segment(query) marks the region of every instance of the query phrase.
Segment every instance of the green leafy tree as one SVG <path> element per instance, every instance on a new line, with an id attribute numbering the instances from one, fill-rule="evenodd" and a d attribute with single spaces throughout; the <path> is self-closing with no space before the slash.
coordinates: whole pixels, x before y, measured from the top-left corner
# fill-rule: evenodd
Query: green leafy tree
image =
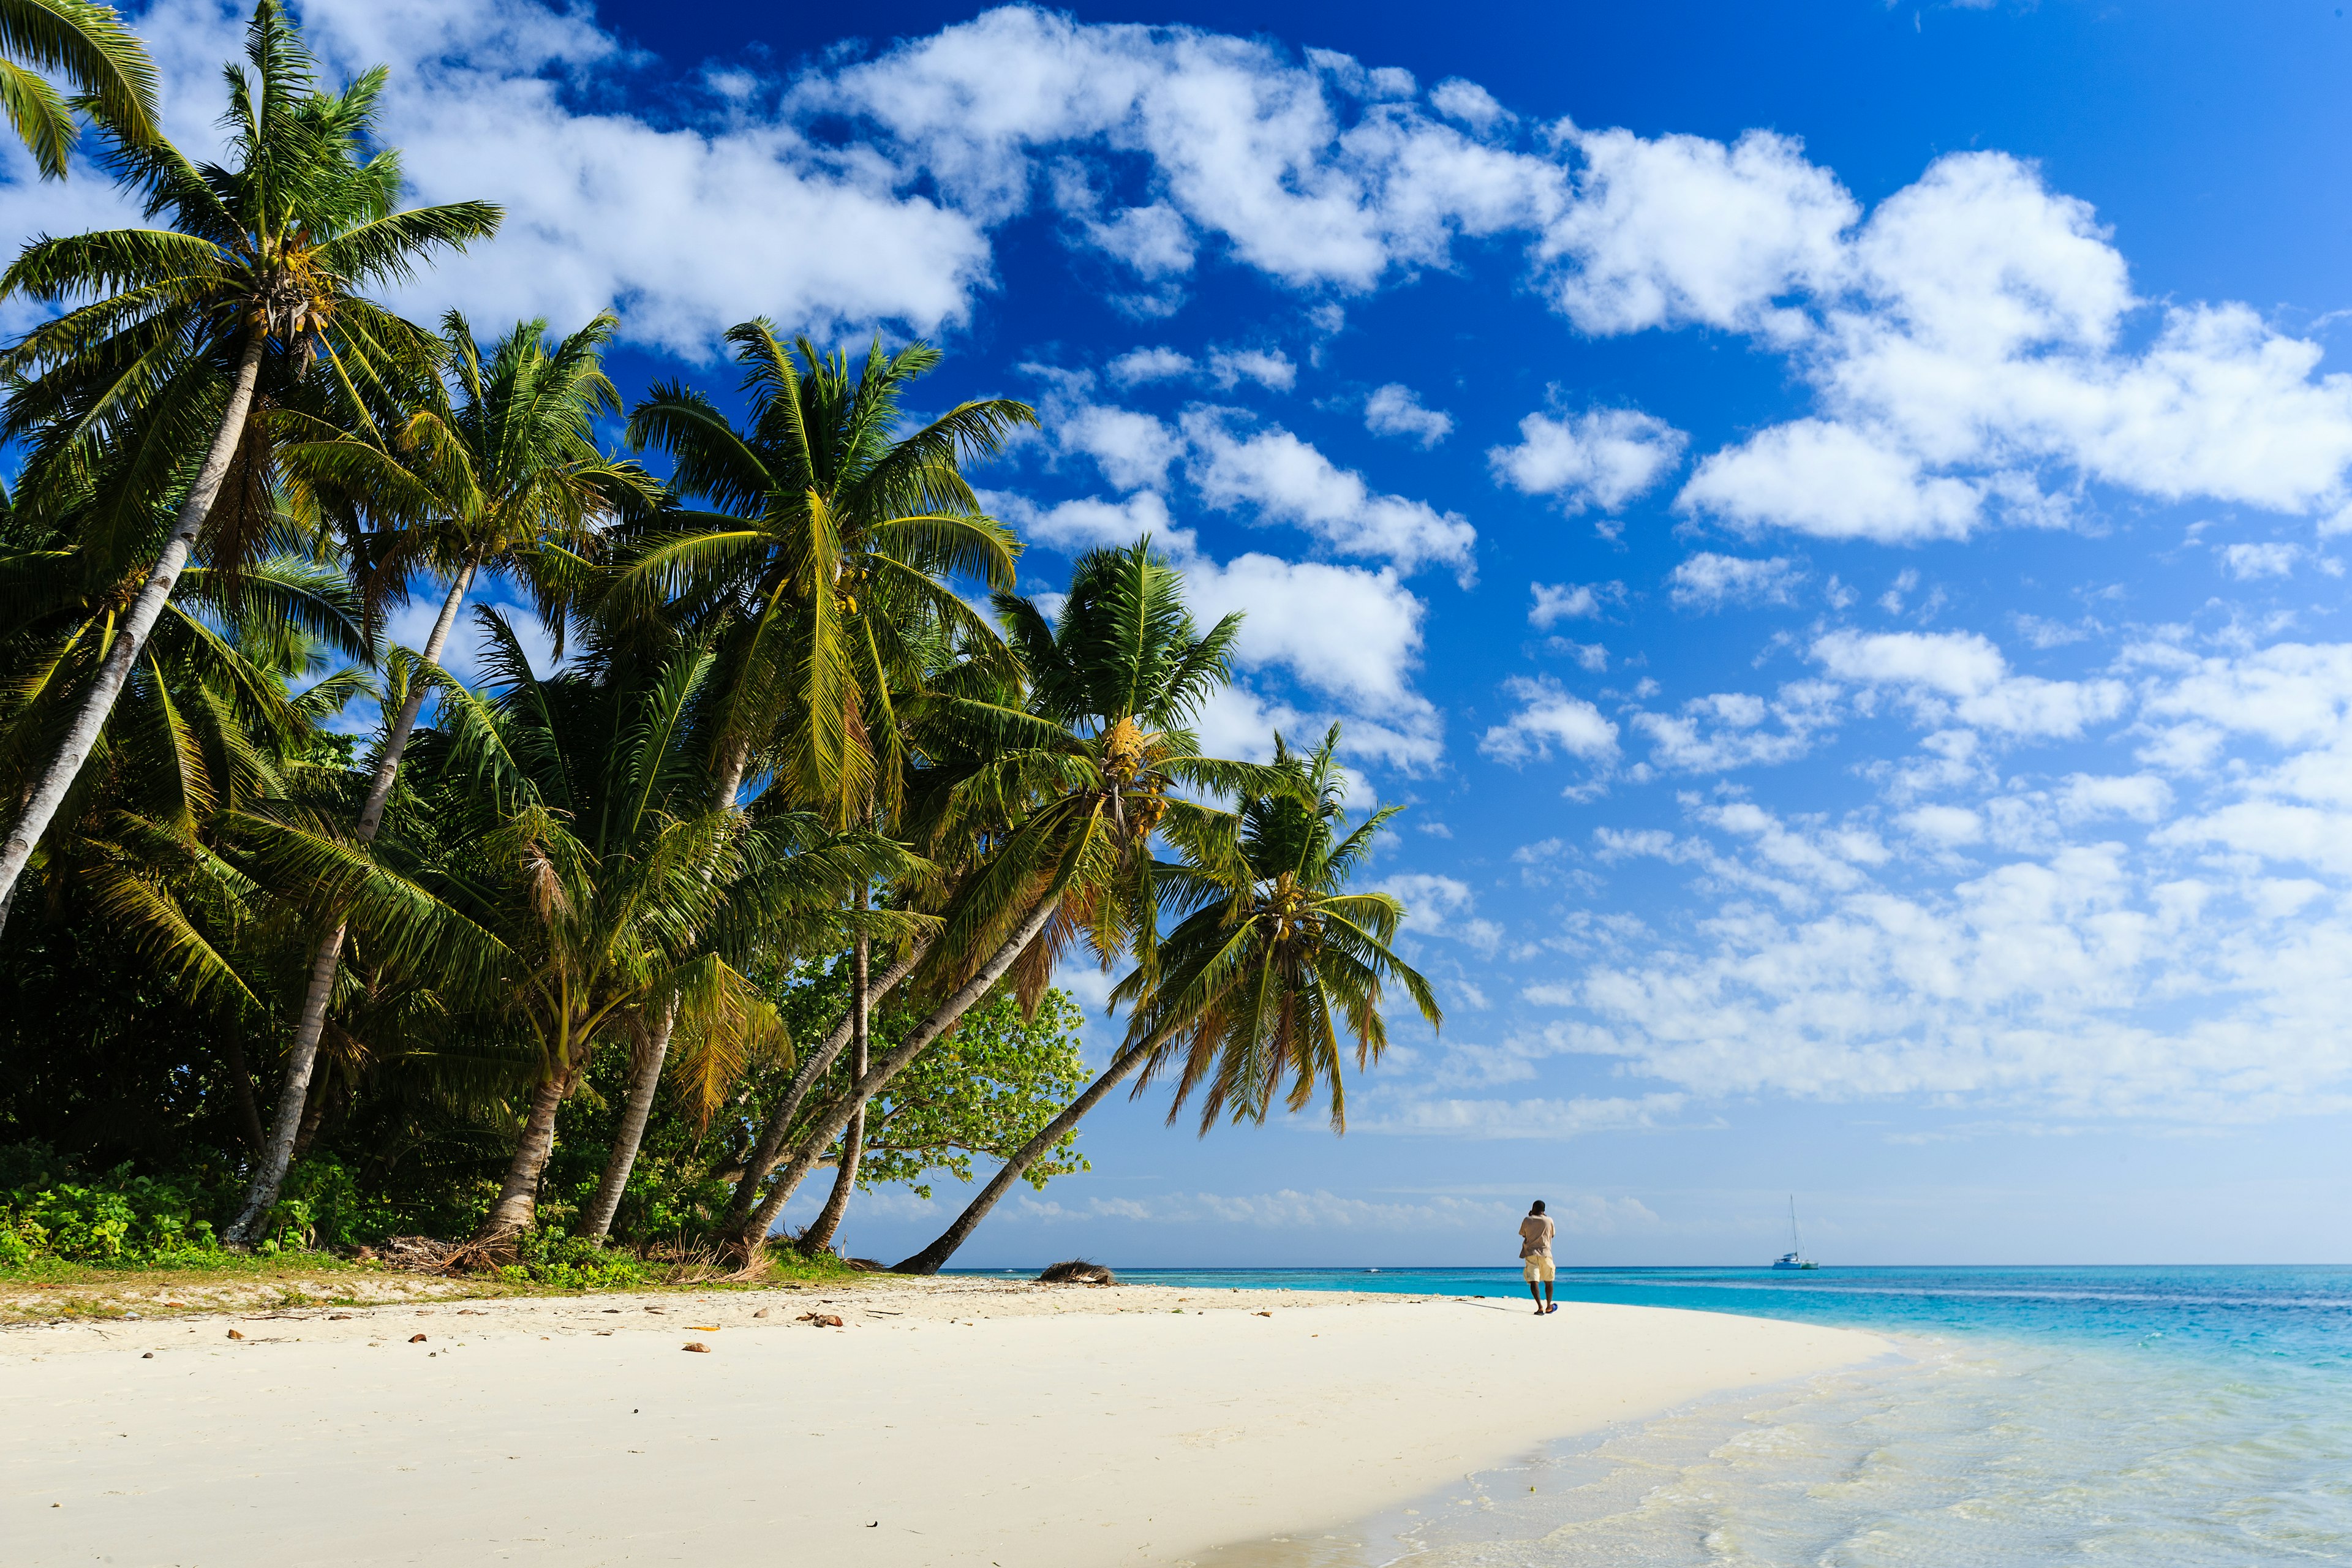
<path id="1" fill-rule="evenodd" d="M 0 910 L 4 908 L 98 737 L 237 463 L 249 485 L 266 489 L 267 450 L 241 452 L 266 358 L 289 380 L 320 375 L 357 420 L 394 372 L 429 363 L 436 350 L 431 336 L 365 298 L 360 289 L 411 278 L 424 259 L 491 235 L 500 212 L 481 202 L 401 210 L 398 155 L 369 146 L 384 71 L 371 70 L 337 93 L 316 89 L 312 58 L 276 0 L 260 0 L 247 29 L 247 68 L 228 67 L 230 163 L 197 165 L 164 141 L 135 141 L 109 127 L 111 163 L 157 226 L 34 240 L 0 278 L 0 296 L 69 307 L 0 353 L 0 374 L 12 384 L 0 437 L 27 445 L 27 472 L 69 489 L 66 477 L 108 458 L 117 468 L 101 518 L 132 536 L 92 542 L 96 559 L 147 563 L 117 589 L 125 601 L 60 742 L 16 811 L 0 852 Z M 159 500 L 172 505 L 167 527 L 154 527 Z"/>
<path id="2" fill-rule="evenodd" d="M 965 1014 L 957 1026 L 866 1103 L 864 1118 L 845 1131 L 833 1153 L 835 1182 L 819 1213 L 796 1241 L 803 1251 L 817 1251 L 833 1244 L 854 1191 L 901 1182 L 928 1200 L 934 1171 L 961 1184 L 970 1182 L 972 1158 L 1007 1160 L 1044 1128 L 1086 1080 L 1078 1044 L 1084 1016 L 1064 992 L 1049 990 L 1031 1014 L 1003 990 Z M 1053 1177 L 1088 1167 L 1075 1152 L 1075 1133 L 1064 1138 L 1024 1173 L 1040 1190 Z M 900 1006 L 877 1016 L 873 1038 L 887 1050 L 923 1020 L 921 1010 Z M 837 1094 L 848 1094 L 856 1074 L 835 1074 Z"/>
<path id="3" fill-rule="evenodd" d="M 1244 801 L 1239 842 L 1230 855 L 1209 855 L 1164 872 L 1172 906 L 1192 910 L 1169 934 L 1156 968 L 1137 967 L 1112 994 L 1131 1007 L 1128 1042 L 1093 1083 L 1012 1156 L 938 1239 L 895 1268 L 900 1273 L 936 1274 L 1035 1159 L 1053 1152 L 1115 1087 L 1140 1072 L 1139 1093 L 1163 1069 L 1176 1075 L 1171 1121 L 1194 1093 L 1201 1097 L 1202 1133 L 1219 1119 L 1262 1123 L 1277 1101 L 1296 1114 L 1324 1095 L 1334 1130 L 1345 1129 L 1342 1035 L 1353 1041 L 1358 1071 L 1378 1060 L 1388 1040 L 1381 1008 L 1386 984 L 1399 984 L 1433 1028 L 1443 1016 L 1427 982 L 1391 951 L 1404 909 L 1391 894 L 1346 892 L 1349 879 L 1398 807 L 1381 807 L 1343 837 L 1345 778 L 1336 757 L 1338 726 L 1303 759 L 1278 743 L 1274 769 L 1286 786 Z"/>

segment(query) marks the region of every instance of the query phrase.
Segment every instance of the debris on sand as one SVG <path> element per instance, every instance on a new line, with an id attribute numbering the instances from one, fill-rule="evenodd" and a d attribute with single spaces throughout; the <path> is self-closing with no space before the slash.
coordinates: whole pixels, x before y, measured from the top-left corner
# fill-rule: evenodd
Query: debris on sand
<path id="1" fill-rule="evenodd" d="M 1056 1263 L 1045 1269 L 1037 1278 L 1037 1282 L 1049 1284 L 1070 1283 L 1109 1285 L 1116 1284 L 1116 1277 L 1108 1268 L 1082 1259 L 1074 1259 Z"/>

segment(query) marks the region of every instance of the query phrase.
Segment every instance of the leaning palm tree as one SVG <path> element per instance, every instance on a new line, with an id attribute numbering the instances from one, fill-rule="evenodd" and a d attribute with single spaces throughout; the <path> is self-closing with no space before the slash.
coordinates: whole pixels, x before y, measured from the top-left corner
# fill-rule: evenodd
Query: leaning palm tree
<path id="1" fill-rule="evenodd" d="M 654 505 L 654 486 L 636 465 L 607 458 L 594 442 L 594 418 L 621 411 L 618 395 L 601 366 L 601 352 L 617 322 L 609 311 L 560 342 L 550 342 L 543 320 L 519 323 L 484 359 L 469 324 L 455 311 L 445 318 L 443 338 L 455 392 L 436 380 L 388 441 L 374 440 L 295 409 L 273 416 L 279 467 L 301 512 L 341 528 L 373 609 L 405 598 L 410 581 L 421 572 L 447 581 L 442 605 L 386 727 L 352 836 L 371 843 L 380 827 L 409 739 L 469 586 L 484 571 L 511 570 L 535 589 L 543 608 L 557 613 L 593 522 L 620 508 Z M 316 944 L 284 1067 L 275 1122 L 226 1239 L 249 1240 L 274 1205 L 290 1161 L 337 976 L 346 931 L 332 920 Z"/>
<path id="2" fill-rule="evenodd" d="M 1025 999 L 1042 995 L 1062 954 L 1081 936 L 1106 965 L 1131 947 L 1148 968 L 1158 919 L 1152 841 L 1157 835 L 1205 857 L 1235 831 L 1232 815 L 1191 797 L 1244 795 L 1267 784 L 1265 770 L 1202 755 L 1190 721 L 1226 679 L 1242 616 L 1231 614 L 1202 635 L 1183 603 L 1181 575 L 1143 541 L 1129 550 L 1091 552 L 1075 565 L 1067 599 L 1053 623 L 1030 601 L 1002 594 L 995 601 L 1027 679 L 1025 704 L 940 692 L 925 701 L 920 730 L 935 764 L 908 816 L 937 861 L 971 864 L 943 917 L 928 962 L 943 997 L 928 1018 L 857 1079 L 847 1097 L 804 1131 L 798 1150 L 754 1206 L 751 1201 L 769 1172 L 749 1164 L 729 1215 L 736 1239 L 749 1245 L 764 1237 L 792 1194 L 862 1105 L 1009 973 Z"/>
<path id="3" fill-rule="evenodd" d="M 157 140 L 156 71 L 142 47 L 112 7 L 79 0 L 0 0 L 0 108 L 34 157 L 44 179 L 63 179 L 79 134 L 75 108 L 41 72 L 63 75 L 89 115 L 132 143 Z"/>
<path id="4" fill-rule="evenodd" d="M 1335 753 L 1340 730 L 1335 724 L 1314 752 L 1301 759 L 1277 741 L 1275 766 L 1288 787 L 1244 801 L 1235 851 L 1162 872 L 1171 903 L 1192 909 L 1160 946 L 1156 972 L 1138 967 L 1112 993 L 1132 1007 L 1127 1042 L 1100 1076 L 1006 1163 L 939 1238 L 894 1268 L 898 1273 L 936 1274 L 1034 1161 L 1061 1146 L 1083 1117 L 1122 1082 L 1140 1072 L 1139 1095 L 1163 1068 L 1178 1074 L 1170 1121 L 1197 1089 L 1203 1133 L 1221 1117 L 1262 1123 L 1278 1100 L 1294 1114 L 1324 1093 L 1335 1131 L 1345 1125 L 1340 1015 L 1360 1071 L 1381 1057 L 1388 1041 L 1381 1007 L 1385 983 L 1400 983 L 1433 1029 L 1443 1019 L 1431 987 L 1391 947 L 1405 910 L 1391 894 L 1344 890 L 1377 836 L 1401 807 L 1382 807 L 1341 838 L 1346 787 Z"/>
<path id="5" fill-rule="evenodd" d="M 267 468 L 267 454 L 241 450 L 266 360 L 289 380 L 318 376 L 357 420 L 402 363 L 412 372 L 436 356 L 432 337 L 362 296 L 362 288 L 409 279 L 431 252 L 460 248 L 495 231 L 500 210 L 479 202 L 401 211 L 398 154 L 368 145 L 385 73 L 379 67 L 334 94 L 313 87 L 313 61 L 277 0 L 260 0 L 247 29 L 247 68 L 228 68 L 230 163 L 196 165 L 166 142 L 135 142 L 110 128 L 111 163 L 163 226 L 34 240 L 0 279 L 0 296 L 74 306 L 0 352 L 0 374 L 13 383 L 0 438 L 26 443 L 31 468 L 87 466 L 110 449 L 127 465 L 117 527 L 145 527 L 157 497 L 176 501 L 168 530 L 136 584 L 124 583 L 121 621 L 81 697 L 74 721 L 14 818 L 0 854 L 0 907 L 5 907 L 42 832 L 79 773 L 239 458 L 249 485 Z"/>
<path id="6" fill-rule="evenodd" d="M 775 812 L 752 819 L 711 806 L 708 772 L 687 741 L 687 717 L 713 662 L 707 649 L 690 643 L 664 660 L 535 676 L 506 620 L 485 609 L 493 691 L 484 694 L 436 677 L 441 709 L 426 747 L 436 858 L 413 875 L 494 934 L 522 972 L 484 1016 L 529 1032 L 539 1063 L 514 1156 L 480 1234 L 502 1237 L 534 1224 L 538 1184 L 552 1148 L 557 1112 L 604 1046 L 639 1039 L 667 1016 L 706 1068 L 700 1079 L 713 1094 L 747 1056 L 789 1046 L 772 1007 L 737 967 L 755 951 L 785 952 L 838 931 L 832 912 L 859 881 L 913 869 L 898 847 L 865 832 L 834 833 L 807 814 Z"/>

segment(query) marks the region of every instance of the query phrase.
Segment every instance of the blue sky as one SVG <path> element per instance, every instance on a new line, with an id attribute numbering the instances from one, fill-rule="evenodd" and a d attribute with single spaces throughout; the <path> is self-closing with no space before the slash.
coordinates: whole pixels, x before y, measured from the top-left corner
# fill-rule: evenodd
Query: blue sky
<path id="1" fill-rule="evenodd" d="M 1837 1262 L 2341 1260 L 2352 1010 L 2344 562 L 2352 552 L 2352 380 L 2344 376 L 2347 25 L 2335 8 L 1816 6 L 1796 24 L 1749 6 L 1414 7 L 994 10 L 870 5 L 847 40 L 810 8 L 319 1 L 303 11 L 331 59 L 396 68 L 389 121 L 421 196 L 506 201 L 508 234 L 407 302 L 572 325 L 609 301 L 624 311 L 623 388 L 681 372 L 723 390 L 718 331 L 756 311 L 835 341 L 924 333 L 950 352 L 936 399 L 1008 392 L 1039 403 L 1047 430 L 982 481 L 1033 542 L 1024 578 L 1050 593 L 1075 551 L 1151 528 L 1185 564 L 1202 608 L 1247 610 L 1243 681 L 1205 728 L 1236 752 L 1342 720 L 1366 794 L 1412 805 L 1374 874 L 1413 904 L 1412 951 L 1444 994 L 1443 1037 L 1414 1026 L 1351 1094 L 1351 1129 L 1165 1130 L 1149 1103 L 1098 1116 L 1086 1140 L 1099 1170 L 1003 1209 L 965 1256 L 978 1265 L 1086 1253 L 1131 1264 L 1509 1262 L 1512 1218 L 1544 1194 L 1580 1262 L 1744 1261 L 1769 1256 L 1793 1190 L 1814 1252 Z M 234 13 L 188 2 L 147 12 L 185 138 L 201 137 Z M 877 1194 L 849 1224 L 854 1248 L 896 1257 L 943 1223 L 946 1195 Z M 97 182 L 30 189 L 12 165 L 15 232 L 111 221 Z"/>

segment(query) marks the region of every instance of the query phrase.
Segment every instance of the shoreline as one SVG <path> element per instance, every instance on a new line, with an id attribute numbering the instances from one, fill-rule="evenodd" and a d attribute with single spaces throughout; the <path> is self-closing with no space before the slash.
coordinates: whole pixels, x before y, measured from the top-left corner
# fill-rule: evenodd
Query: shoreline
<path id="1" fill-rule="evenodd" d="M 15 1562 L 163 1561 L 190 1565 L 442 1563 L 553 1554 L 568 1563 L 702 1563 L 773 1542 L 802 1557 L 881 1568 L 1157 1564 L 1289 1532 L 1344 1527 L 1541 1446 L 1719 1395 L 1880 1359 L 1896 1347 L 1870 1332 L 1675 1309 L 1566 1304 L 1549 1320 L 1496 1299 L 1153 1286 L 1047 1287 L 964 1277 L 850 1288 L 548 1298 L 16 1326 L 0 1330 L 0 1450 Z M 840 1315 L 839 1329 L 797 1321 L 809 1311 Z"/>

